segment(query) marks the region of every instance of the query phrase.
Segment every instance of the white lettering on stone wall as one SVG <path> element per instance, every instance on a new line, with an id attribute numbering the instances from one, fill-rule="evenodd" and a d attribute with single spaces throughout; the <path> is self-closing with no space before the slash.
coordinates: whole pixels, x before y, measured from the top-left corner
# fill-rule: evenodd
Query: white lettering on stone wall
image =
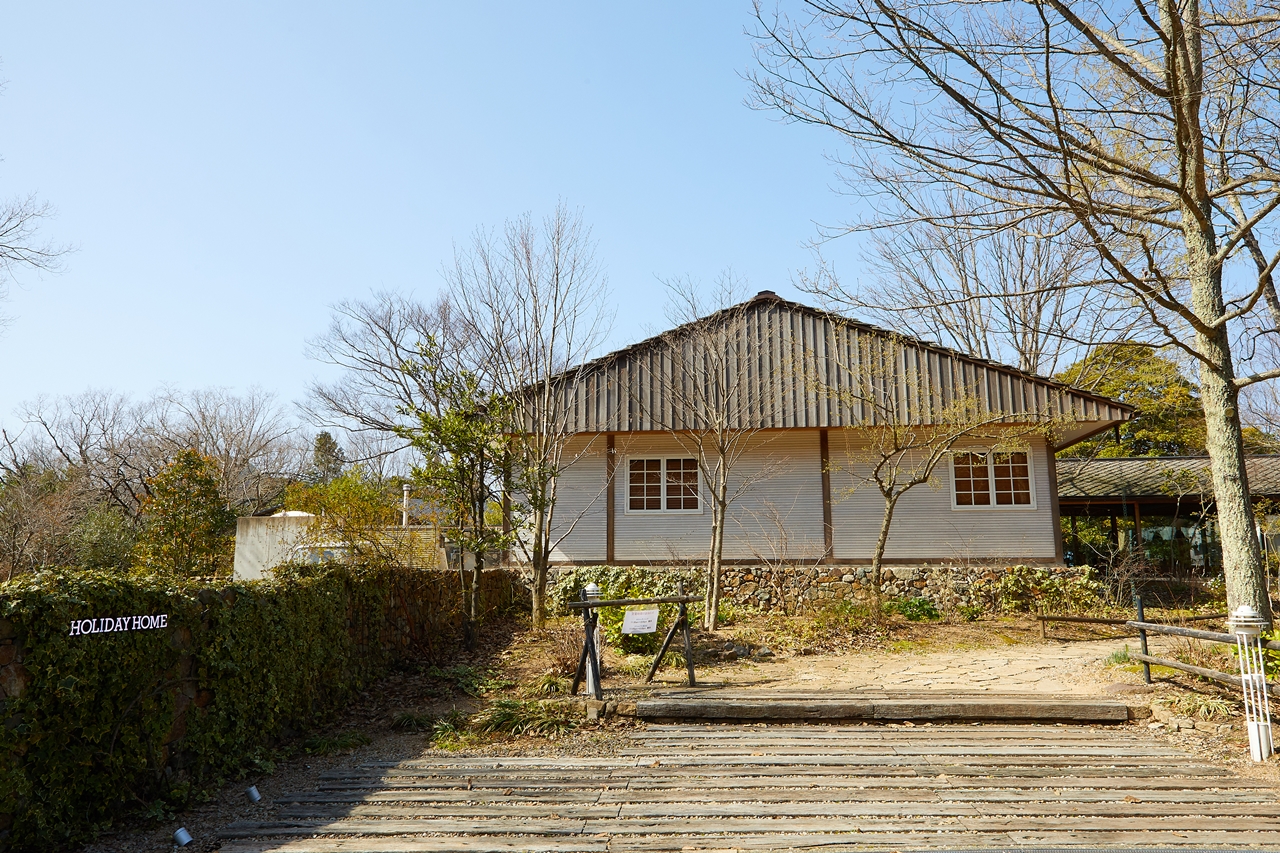
<path id="1" fill-rule="evenodd" d="M 70 636 L 76 636 L 137 630 L 148 630 L 167 627 L 168 614 L 125 617 L 107 617 L 77 620 L 72 621 L 70 625 Z"/>

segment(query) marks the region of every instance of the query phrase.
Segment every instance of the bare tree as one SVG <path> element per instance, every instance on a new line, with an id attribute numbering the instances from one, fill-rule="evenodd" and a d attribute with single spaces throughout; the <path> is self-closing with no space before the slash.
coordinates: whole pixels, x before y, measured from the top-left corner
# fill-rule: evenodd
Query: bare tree
<path id="1" fill-rule="evenodd" d="M 943 226 L 932 220 L 874 230 L 864 260 L 874 279 L 847 288 L 821 259 L 816 275 L 801 277 L 800 286 L 835 307 L 856 311 L 859 317 L 917 337 L 928 335 L 942 344 L 988 360 L 1015 365 L 1030 373 L 1049 376 L 1087 350 L 1092 343 L 1132 334 L 1132 316 L 1118 309 L 1116 294 L 1104 289 L 1077 287 L 1077 283 L 1097 280 L 1097 255 L 1069 229 L 1050 227 L 1045 235 L 1022 232 L 1015 223 L 989 223 L 990 233 Z M 982 215 L 965 207 L 966 199 L 949 193 L 943 200 L 946 218 L 982 219 Z"/>
<path id="2" fill-rule="evenodd" d="M 51 207 L 34 196 L 27 196 L 0 203 L 0 302 L 7 298 L 9 285 L 21 270 L 56 272 L 61 269 L 63 258 L 71 249 L 48 241 L 41 241 L 38 234 L 41 221 L 53 215 Z M 0 317 L 0 324 L 4 323 L 6 318 Z"/>
<path id="3" fill-rule="evenodd" d="M 883 499 L 883 513 L 871 560 L 870 577 L 874 619 L 882 618 L 882 565 L 897 505 L 906 494 L 921 485 L 942 486 L 936 470 L 955 456 L 957 475 L 981 471 L 981 481 L 970 475 L 965 482 L 979 483 L 967 493 L 974 506 L 1030 501 L 1029 437 L 1049 433 L 1057 421 L 1051 413 L 1036 418 L 1025 411 L 1016 414 L 989 406 L 978 389 L 965 388 L 957 376 L 941 382 L 927 371 L 925 350 L 918 342 L 892 334 L 863 336 L 856 365 L 838 365 L 844 379 L 831 391 L 851 410 L 861 412 L 860 422 L 846 429 L 846 464 L 838 466 L 851 480 L 850 495 L 865 487 L 875 489 Z M 994 467 L 996 483 L 1008 486 L 992 495 L 987 467 Z M 964 500 L 958 488 L 957 500 Z"/>
<path id="4" fill-rule="evenodd" d="M 1060 0 L 967 4 L 938 0 L 806 0 L 801 22 L 757 8 L 761 67 L 754 77 L 756 102 L 794 120 L 833 129 L 852 143 L 851 175 L 927 223 L 982 232 L 983 222 L 932 214 L 914 201 L 950 191 L 968 196 L 980 211 L 1032 234 L 1044 234 L 1053 222 L 1067 222 L 1094 251 L 1105 274 L 1095 283 L 1127 298 L 1148 325 L 1198 364 L 1230 606 L 1248 604 L 1271 614 L 1246 481 L 1239 398 L 1241 388 L 1280 375 L 1275 364 L 1261 364 L 1249 375 L 1239 375 L 1232 338 L 1277 331 L 1264 306 L 1272 299 L 1276 210 L 1280 205 L 1276 166 L 1280 153 L 1280 18 L 1270 6 L 1245 2 L 1139 1 L 1125 8 L 1094 0 L 1071 5 Z M 1243 251 L 1247 258 L 1232 277 L 1223 277 L 1229 261 Z"/>
<path id="5" fill-rule="evenodd" d="M 286 483 L 300 475 L 305 464 L 306 446 L 271 394 L 256 389 L 239 396 L 220 389 L 187 393 L 164 391 L 138 402 L 112 391 L 93 390 L 71 398 L 37 400 L 22 410 L 31 440 L 47 445 L 49 455 L 66 467 L 76 469 L 94 492 L 132 518 L 136 518 L 148 493 L 148 483 L 180 450 L 193 449 L 219 462 L 220 492 L 231 510 L 250 515 L 278 508 Z M 5 432 L 12 460 L 17 445 Z"/>
<path id="6" fill-rule="evenodd" d="M 534 627 L 543 627 L 546 615 L 546 586 L 551 553 L 572 532 L 577 520 L 556 517 L 559 475 L 590 448 L 569 449 L 575 438 L 567 425 L 575 410 L 562 391 L 576 379 L 607 333 L 611 317 L 606 307 L 607 281 L 595 257 L 595 243 L 580 214 L 562 204 L 539 225 L 526 215 L 506 223 L 501 232 L 477 231 L 467 251 L 458 252 L 446 276 L 464 328 L 469 362 L 484 379 L 493 396 L 509 401 L 511 422 L 510 464 L 505 492 L 518 494 L 522 504 L 523 528 L 515 541 L 533 574 L 532 617 Z"/>
<path id="7" fill-rule="evenodd" d="M 668 432 L 697 465 L 697 476 L 710 497 L 711 527 L 708 547 L 705 628 L 714 631 L 717 627 L 725 535 L 731 505 L 773 473 L 774 465 L 754 466 L 744 474 L 740 464 L 749 453 L 760 450 L 762 434 L 752 410 L 758 403 L 749 392 L 746 367 L 748 339 L 745 328 L 748 316 L 753 314 L 752 303 L 741 301 L 748 289 L 745 281 L 727 272 L 706 292 L 690 279 L 667 281 L 670 300 L 667 317 L 677 327 L 659 336 L 665 362 L 652 372 L 653 392 L 635 401 L 655 423 Z M 801 369 L 797 363 L 781 369 Z M 768 331 L 758 335 L 767 339 Z"/>
<path id="8" fill-rule="evenodd" d="M 452 358 L 462 360 L 469 351 L 465 334 L 457 322 L 452 300 L 442 296 L 429 306 L 402 295 L 379 292 L 367 300 L 345 301 L 334 307 L 330 326 L 326 333 L 308 342 L 308 355 L 317 361 L 338 368 L 342 374 L 332 382 L 313 381 L 302 410 L 315 425 L 394 438 L 399 429 L 414 425 L 410 411 L 430 411 L 440 414 L 436 391 L 422 374 L 404 368 L 419 359 L 428 341 Z M 401 440 L 396 446 L 402 447 L 408 442 Z"/>

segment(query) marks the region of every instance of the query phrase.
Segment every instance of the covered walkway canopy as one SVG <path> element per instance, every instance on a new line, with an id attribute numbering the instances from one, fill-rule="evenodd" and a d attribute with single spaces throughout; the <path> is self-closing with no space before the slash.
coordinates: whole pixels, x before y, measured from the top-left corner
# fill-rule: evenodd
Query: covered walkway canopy
<path id="1" fill-rule="evenodd" d="M 1132 457 L 1128 458 L 1057 459 L 1060 512 L 1069 526 L 1064 537 L 1070 562 L 1095 563 L 1099 557 L 1112 560 L 1119 551 L 1133 551 L 1140 541 L 1146 561 L 1171 571 L 1183 568 L 1203 569 L 1219 564 L 1213 518 L 1214 500 L 1208 457 Z M 1254 456 L 1247 459 L 1248 485 L 1253 498 L 1280 501 L 1280 456 Z M 1098 520 L 1107 520 L 1104 529 L 1111 548 L 1100 548 Z M 1272 545 L 1270 534 L 1263 538 L 1264 547 Z M 1277 509 L 1266 509 L 1268 515 L 1274 516 Z"/>

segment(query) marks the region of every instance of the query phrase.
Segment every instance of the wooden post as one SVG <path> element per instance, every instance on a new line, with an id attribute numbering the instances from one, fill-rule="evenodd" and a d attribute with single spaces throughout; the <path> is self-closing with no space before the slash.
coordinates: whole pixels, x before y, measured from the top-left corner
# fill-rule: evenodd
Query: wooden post
<path id="1" fill-rule="evenodd" d="M 834 529 L 832 511 L 828 430 L 823 429 L 819 432 L 821 476 L 822 502 L 824 541 L 824 553 L 823 562 L 829 564 L 834 562 Z"/>
<path id="2" fill-rule="evenodd" d="M 688 677 L 688 687 L 696 686 L 693 659 L 693 651 L 691 639 L 689 621 L 687 611 L 687 605 L 683 602 L 679 605 L 680 611 L 680 621 L 683 626 L 684 652 Z"/>
<path id="3" fill-rule="evenodd" d="M 611 566 L 615 561 L 615 516 L 616 486 L 615 482 L 616 472 L 616 455 L 615 436 L 611 433 L 606 436 L 606 524 L 605 549 L 605 563 Z"/>
<path id="4" fill-rule="evenodd" d="M 1145 550 L 1142 535 L 1141 509 L 1139 503 L 1135 502 L 1133 509 L 1134 540 L 1139 558 L 1145 559 Z"/>
<path id="5" fill-rule="evenodd" d="M 576 694 L 585 677 L 587 685 L 594 685 L 594 698 L 598 700 L 603 699 L 599 658 L 594 639 L 598 616 L 597 611 L 593 608 L 583 608 L 584 634 L 583 646 L 578 667 L 571 688 L 571 696 Z M 580 601 L 587 601 L 586 589 L 580 591 Z"/>
<path id="6" fill-rule="evenodd" d="M 681 626 L 681 618 L 678 618 L 670 627 L 659 650 L 652 663 L 645 681 L 648 683 L 652 681 L 660 664 L 677 632 Z"/>
<path id="7" fill-rule="evenodd" d="M 1134 595 L 1134 601 L 1137 617 L 1136 621 L 1141 622 L 1145 622 L 1143 602 L 1140 595 Z M 1141 653 L 1145 657 L 1149 655 L 1148 646 L 1147 633 L 1145 629 L 1139 629 L 1139 636 Z M 1150 664 L 1144 660 L 1142 664 L 1145 683 L 1151 684 Z"/>
<path id="8" fill-rule="evenodd" d="M 660 648 L 652 663 L 645 682 L 650 683 L 654 676 L 678 631 L 682 631 L 683 635 L 689 686 L 696 686 L 692 656 L 692 647 L 688 614 L 686 602 L 682 601 L 679 603 L 678 616 L 668 631 Z M 677 595 L 684 596 L 683 582 L 677 582 Z"/>

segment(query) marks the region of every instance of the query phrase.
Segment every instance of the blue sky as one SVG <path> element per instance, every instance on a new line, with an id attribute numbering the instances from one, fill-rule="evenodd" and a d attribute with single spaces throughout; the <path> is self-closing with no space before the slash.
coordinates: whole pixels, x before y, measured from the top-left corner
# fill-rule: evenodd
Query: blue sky
<path id="1" fill-rule="evenodd" d="M 0 336 L 0 424 L 24 400 L 106 387 L 142 395 L 165 384 L 181 388 L 262 386 L 292 402 L 323 368 L 305 358 L 305 341 L 325 329 L 332 303 L 381 289 L 431 296 L 441 285 L 440 267 L 475 229 L 529 211 L 540 217 L 562 200 L 584 211 L 612 285 L 618 312 L 611 342 L 624 344 L 663 324 L 661 276 L 709 280 L 728 266 L 759 288 L 797 297 L 788 281 L 813 260 L 805 245 L 822 225 L 853 219 L 854 200 L 833 190 L 839 184 L 827 156 L 841 151 L 836 137 L 747 109 L 743 74 L 752 64 L 749 3 L 546 4 L 2 3 L 0 9 L 0 197 L 35 192 L 58 209 L 45 234 L 76 246 L 62 275 L 23 278 L 1 310 L 14 320 Z M 846 278 L 857 271 L 851 243 L 831 249 Z"/>

